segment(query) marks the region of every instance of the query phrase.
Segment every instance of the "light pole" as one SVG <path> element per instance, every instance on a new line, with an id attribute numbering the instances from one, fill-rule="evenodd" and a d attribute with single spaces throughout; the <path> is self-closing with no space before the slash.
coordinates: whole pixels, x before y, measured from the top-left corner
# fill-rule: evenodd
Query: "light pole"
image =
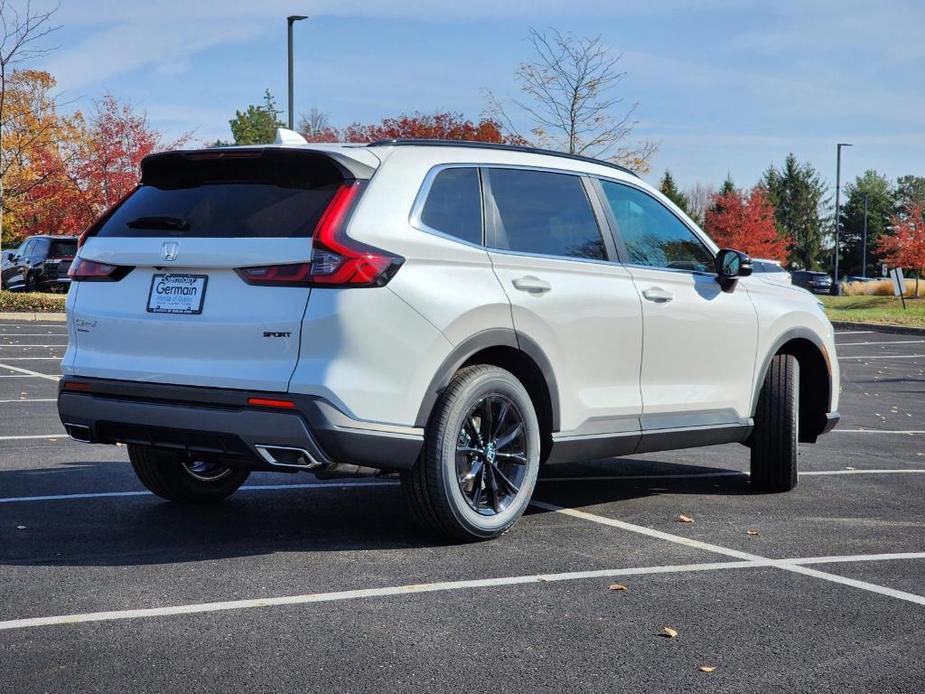
<path id="1" fill-rule="evenodd" d="M 866 278 L 866 265 L 867 243 L 868 221 L 868 193 L 864 192 L 864 213 L 863 236 L 862 259 L 862 277 Z"/>
<path id="2" fill-rule="evenodd" d="M 296 21 L 300 21 L 309 18 L 306 16 L 293 15 L 287 17 L 288 55 L 288 127 L 291 131 L 294 127 L 294 97 L 293 74 L 293 25 Z"/>
<path id="3" fill-rule="evenodd" d="M 849 147 L 854 145 L 847 143 L 837 143 L 837 161 L 835 217 L 835 245 L 834 278 L 835 294 L 840 296 L 839 271 L 839 249 L 840 217 L 840 179 L 841 157 L 841 149 L 844 147 Z"/>

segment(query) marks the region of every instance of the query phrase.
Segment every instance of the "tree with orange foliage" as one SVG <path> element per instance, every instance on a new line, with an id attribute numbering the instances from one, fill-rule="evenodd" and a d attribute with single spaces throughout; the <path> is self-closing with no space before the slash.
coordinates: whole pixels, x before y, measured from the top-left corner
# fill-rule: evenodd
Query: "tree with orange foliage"
<path id="1" fill-rule="evenodd" d="M 121 103 L 110 93 L 95 105 L 95 111 L 88 120 L 80 112 L 76 113 L 53 147 L 46 148 L 43 156 L 55 173 L 34 187 L 30 202 L 42 208 L 42 214 L 32 214 L 33 224 L 25 223 L 23 230 L 27 233 L 79 233 L 102 213 L 132 190 L 139 181 L 141 159 L 156 150 L 178 148 L 188 140 L 187 135 L 174 142 L 164 143 L 159 132 L 150 127 L 145 114 L 137 112 L 131 105 Z"/>
<path id="2" fill-rule="evenodd" d="M 404 114 L 395 118 L 386 118 L 377 124 L 366 124 L 354 123 L 340 130 L 329 126 L 324 115 L 313 111 L 309 118 L 303 118 L 302 125 L 303 136 L 310 142 L 369 142 L 397 138 L 453 140 L 464 140 L 494 143 L 523 144 L 518 137 L 505 134 L 499 122 L 489 118 L 484 118 L 475 123 L 461 114 L 448 112 L 429 114 L 415 113 L 410 115 Z"/>
<path id="3" fill-rule="evenodd" d="M 747 194 L 742 191 L 733 189 L 713 196 L 713 203 L 706 213 L 705 229 L 719 246 L 743 251 L 754 257 L 781 260 L 785 259 L 788 249 L 786 240 L 779 236 L 774 220 L 774 207 L 770 202 L 764 189 L 757 186 Z"/>
<path id="4" fill-rule="evenodd" d="M 925 204 L 919 202 L 911 204 L 904 214 L 892 217 L 891 232 L 881 235 L 877 247 L 877 251 L 883 258 L 885 262 L 893 267 L 912 269 L 917 272 L 915 293 L 918 297 L 919 279 L 925 271 Z"/>

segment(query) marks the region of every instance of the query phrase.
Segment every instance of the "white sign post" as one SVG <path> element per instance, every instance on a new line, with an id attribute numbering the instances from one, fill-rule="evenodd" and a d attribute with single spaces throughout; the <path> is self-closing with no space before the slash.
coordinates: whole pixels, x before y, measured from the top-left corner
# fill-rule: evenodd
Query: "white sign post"
<path id="1" fill-rule="evenodd" d="M 901 298 L 903 309 L 906 308 L 904 297 L 904 276 L 901 268 L 895 268 L 890 271 L 890 277 L 892 281 L 894 296 L 898 296 Z"/>

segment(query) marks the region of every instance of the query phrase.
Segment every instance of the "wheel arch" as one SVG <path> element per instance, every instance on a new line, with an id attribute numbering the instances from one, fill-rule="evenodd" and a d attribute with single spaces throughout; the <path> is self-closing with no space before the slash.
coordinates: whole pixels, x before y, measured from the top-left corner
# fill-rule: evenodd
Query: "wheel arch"
<path id="1" fill-rule="evenodd" d="M 429 385 L 415 421 L 415 426 L 425 427 L 436 400 L 458 370 L 464 366 L 478 363 L 495 365 L 511 372 L 522 382 L 535 405 L 542 428 L 547 435 L 558 430 L 560 421 L 558 387 L 549 360 L 537 343 L 530 338 L 512 329 L 492 329 L 476 334 L 456 346 L 443 362 Z"/>
<path id="2" fill-rule="evenodd" d="M 819 435 L 826 431 L 827 413 L 831 410 L 832 394 L 832 371 L 831 358 L 822 339 L 814 332 L 805 328 L 795 328 L 785 332 L 777 338 L 765 356 L 757 375 L 752 400 L 752 417 L 756 414 L 758 398 L 773 357 L 779 354 L 789 354 L 796 358 L 800 367 L 799 387 L 800 429 L 800 442 L 814 443 Z"/>

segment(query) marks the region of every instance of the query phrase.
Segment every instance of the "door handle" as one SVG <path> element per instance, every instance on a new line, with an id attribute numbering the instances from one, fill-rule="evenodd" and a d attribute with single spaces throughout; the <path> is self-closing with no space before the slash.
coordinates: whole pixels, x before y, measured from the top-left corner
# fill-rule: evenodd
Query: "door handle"
<path id="1" fill-rule="evenodd" d="M 665 303 L 670 302 L 674 298 L 672 293 L 659 287 L 654 287 L 646 289 L 642 293 L 643 297 L 648 300 L 657 303 Z"/>
<path id="2" fill-rule="evenodd" d="M 541 294 L 550 291 L 552 287 L 549 283 L 535 276 L 529 275 L 512 280 L 512 284 L 516 289 L 530 293 L 534 293 Z"/>

